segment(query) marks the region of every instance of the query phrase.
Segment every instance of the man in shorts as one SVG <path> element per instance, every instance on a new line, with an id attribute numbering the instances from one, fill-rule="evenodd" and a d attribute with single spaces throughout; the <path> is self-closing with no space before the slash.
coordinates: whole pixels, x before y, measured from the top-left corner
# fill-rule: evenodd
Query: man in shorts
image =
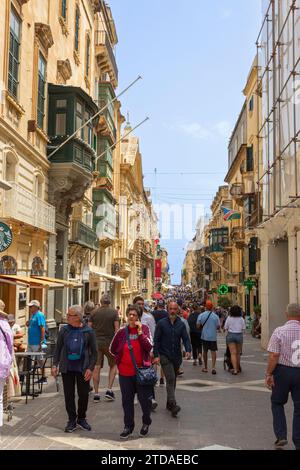
<path id="1" fill-rule="evenodd" d="M 217 347 L 217 331 L 220 327 L 220 321 L 218 316 L 213 311 L 213 305 L 211 301 L 206 301 L 206 306 L 205 304 L 206 311 L 202 313 L 198 316 L 197 323 L 197 328 L 201 329 L 202 325 L 202 332 L 201 337 L 203 349 L 203 353 L 204 367 L 201 371 L 207 373 L 208 371 L 208 350 L 212 351 L 211 352 L 212 362 L 212 374 L 215 375 L 216 373 L 216 369 Z"/>
<path id="2" fill-rule="evenodd" d="M 90 316 L 89 324 L 94 330 L 96 335 L 98 354 L 97 361 L 93 375 L 94 393 L 95 391 L 94 400 L 96 402 L 100 402 L 99 386 L 100 380 L 100 371 L 104 364 L 104 355 L 107 358 L 109 366 L 108 388 L 105 395 L 106 400 L 111 401 L 115 401 L 115 396 L 112 390 L 113 385 L 117 370 L 117 369 L 114 357 L 110 354 L 109 349 L 110 344 L 115 334 L 119 329 L 120 325 L 118 311 L 110 306 L 111 302 L 109 295 L 104 294 L 101 299 L 101 306 L 93 311 Z"/>

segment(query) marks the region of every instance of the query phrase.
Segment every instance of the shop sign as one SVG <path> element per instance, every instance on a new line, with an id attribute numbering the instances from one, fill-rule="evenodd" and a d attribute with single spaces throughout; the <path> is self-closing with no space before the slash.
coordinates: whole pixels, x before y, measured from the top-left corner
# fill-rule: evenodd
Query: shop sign
<path id="1" fill-rule="evenodd" d="M 5 223 L 1 222 L 0 223 L 0 252 L 4 252 L 5 251 L 9 248 L 12 243 L 13 237 L 11 229 Z"/>

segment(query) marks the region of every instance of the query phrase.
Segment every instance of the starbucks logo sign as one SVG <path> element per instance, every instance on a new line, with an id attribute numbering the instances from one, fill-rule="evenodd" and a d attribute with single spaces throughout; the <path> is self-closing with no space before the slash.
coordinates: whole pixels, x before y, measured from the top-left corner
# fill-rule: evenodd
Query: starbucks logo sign
<path id="1" fill-rule="evenodd" d="M 5 224 L 1 222 L 0 223 L 0 252 L 3 252 L 8 249 L 12 242 L 12 240 L 13 238 L 11 229 Z"/>

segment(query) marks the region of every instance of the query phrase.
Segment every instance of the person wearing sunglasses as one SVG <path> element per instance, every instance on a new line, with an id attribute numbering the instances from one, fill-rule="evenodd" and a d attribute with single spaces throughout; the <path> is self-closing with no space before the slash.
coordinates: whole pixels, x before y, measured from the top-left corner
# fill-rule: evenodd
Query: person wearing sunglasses
<path id="1" fill-rule="evenodd" d="M 121 439 L 127 439 L 133 432 L 135 426 L 134 419 L 134 398 L 136 393 L 143 412 L 143 423 L 139 436 L 144 437 L 148 434 L 151 423 L 151 400 L 153 389 L 153 385 L 141 385 L 137 383 L 136 370 L 131 356 L 127 336 L 129 339 L 137 367 L 147 366 L 151 364 L 150 354 L 153 346 L 149 327 L 141 324 L 141 311 L 138 305 L 129 305 L 126 312 L 127 320 L 127 324 L 116 333 L 110 346 L 110 351 L 115 357 L 119 373 L 119 381 L 122 397 L 122 402 L 124 413 L 124 429 L 120 436 Z"/>
<path id="2" fill-rule="evenodd" d="M 68 309 L 67 320 L 68 324 L 61 328 L 58 334 L 56 349 L 54 354 L 52 371 L 52 376 L 56 378 L 59 372 L 61 372 L 63 384 L 66 408 L 68 416 L 68 422 L 64 431 L 70 433 L 75 431 L 78 427 L 87 431 L 91 431 L 91 427 L 86 419 L 90 387 L 90 380 L 97 361 L 97 352 L 96 337 L 92 328 L 83 324 L 83 308 L 77 304 Z M 78 401 L 78 410 L 76 410 L 75 397 L 75 385 L 77 385 Z"/>

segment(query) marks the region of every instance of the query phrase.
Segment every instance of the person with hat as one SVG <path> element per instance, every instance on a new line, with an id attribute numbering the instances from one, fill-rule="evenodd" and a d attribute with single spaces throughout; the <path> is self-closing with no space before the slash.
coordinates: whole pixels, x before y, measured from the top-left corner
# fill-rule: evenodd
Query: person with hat
<path id="1" fill-rule="evenodd" d="M 26 324 L 28 327 L 28 339 L 27 352 L 40 352 L 47 347 L 45 334 L 46 332 L 46 322 L 44 313 L 41 312 L 40 307 L 40 302 L 37 300 L 33 300 L 28 304 L 30 316 L 30 320 Z M 38 382 L 40 383 L 47 384 L 47 378 L 45 374 L 45 368 L 42 366 L 44 365 L 42 360 L 38 361 L 39 365 L 42 370 L 42 376 Z"/>
<path id="2" fill-rule="evenodd" d="M 205 312 L 201 313 L 198 317 L 197 322 L 197 328 L 201 330 L 201 337 L 203 349 L 203 353 L 204 367 L 201 372 L 208 373 L 208 350 L 212 351 L 211 352 L 212 362 L 212 374 L 215 375 L 216 373 L 216 369 L 217 347 L 217 330 L 220 329 L 220 323 L 219 318 L 213 311 L 213 306 L 212 302 L 208 300 L 205 305 Z"/>
<path id="3" fill-rule="evenodd" d="M 115 401 L 115 395 L 112 389 L 117 370 L 115 358 L 109 351 L 109 347 L 114 336 L 120 327 L 120 321 L 118 311 L 110 306 L 111 302 L 110 296 L 107 293 L 101 296 L 101 306 L 97 308 L 91 313 L 88 325 L 94 329 L 97 342 L 98 356 L 93 375 L 94 393 L 94 402 L 100 402 L 99 386 L 100 380 L 100 372 L 104 364 L 104 355 L 107 358 L 109 366 L 108 388 L 105 395 L 105 399 L 109 401 Z"/>

